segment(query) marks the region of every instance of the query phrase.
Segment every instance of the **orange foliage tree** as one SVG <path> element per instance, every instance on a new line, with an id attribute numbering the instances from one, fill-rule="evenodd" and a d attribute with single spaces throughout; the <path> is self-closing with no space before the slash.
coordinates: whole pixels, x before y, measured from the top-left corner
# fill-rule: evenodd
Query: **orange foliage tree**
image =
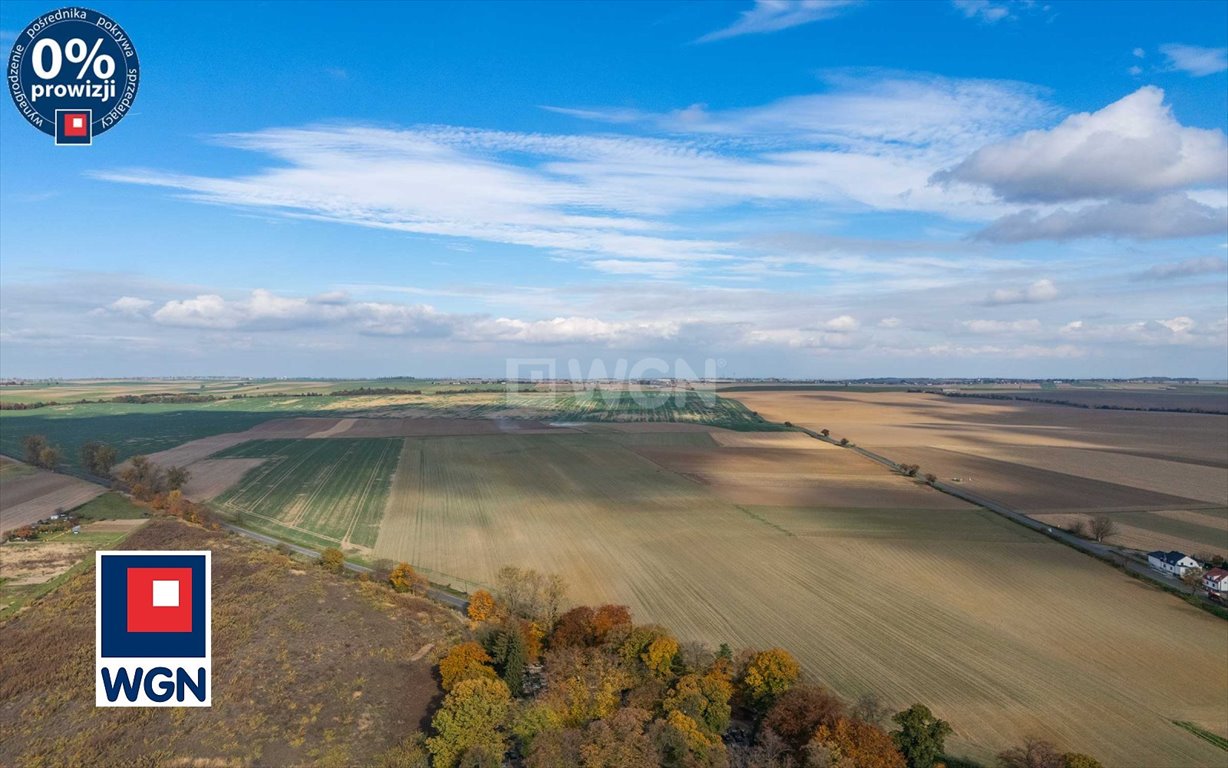
<path id="1" fill-rule="evenodd" d="M 754 705 L 762 707 L 768 705 L 792 686 L 800 676 L 800 666 L 793 656 L 782 648 L 773 648 L 753 655 L 748 663 L 742 679 L 743 687 L 749 699 Z"/>
<path id="2" fill-rule="evenodd" d="M 477 589 L 470 597 L 467 612 L 468 618 L 475 624 L 487 621 L 495 616 L 496 606 L 493 596 L 487 591 L 483 589 Z"/>
<path id="3" fill-rule="evenodd" d="M 493 680 L 497 676 L 492 664 L 493 660 L 482 646 L 475 642 L 465 642 L 452 647 L 439 664 L 442 688 L 446 691 L 450 691 L 459 683 L 465 680 L 484 678 Z"/>
<path id="4" fill-rule="evenodd" d="M 818 764 L 837 765 L 852 765 L 858 768 L 907 768 L 906 761 L 896 748 L 890 736 L 880 728 L 855 719 L 841 718 L 832 726 L 820 725 L 809 745 L 810 758 Z M 821 762 L 821 758 L 826 758 L 826 763 Z"/>

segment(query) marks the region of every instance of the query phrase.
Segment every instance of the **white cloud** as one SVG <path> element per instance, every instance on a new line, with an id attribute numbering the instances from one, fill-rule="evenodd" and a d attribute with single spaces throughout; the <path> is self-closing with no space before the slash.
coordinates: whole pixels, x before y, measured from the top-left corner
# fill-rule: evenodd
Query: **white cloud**
<path id="1" fill-rule="evenodd" d="M 849 315 L 842 315 L 829 320 L 824 323 L 824 328 L 830 331 L 837 332 L 849 332 L 857 330 L 861 324 L 853 317 Z"/>
<path id="2" fill-rule="evenodd" d="M 1140 59 L 1145 57 L 1146 53 L 1144 49 L 1139 47 L 1135 47 L 1132 52 L 1133 56 Z"/>
<path id="3" fill-rule="evenodd" d="M 1030 209 L 1006 216 L 993 223 L 976 235 L 977 239 L 990 242 L 1020 242 L 1034 240 L 1064 240 L 1093 237 L 1127 237 L 1141 239 L 1181 238 L 1221 234 L 1228 230 L 1228 208 L 1214 208 L 1197 202 L 1184 194 L 1172 194 L 1145 203 L 1111 201 L 1071 210 L 1059 209 L 1046 214 Z"/>
<path id="4" fill-rule="evenodd" d="M 1187 277 L 1210 274 L 1216 274 L 1228 272 L 1228 260 L 1217 257 L 1200 257 L 1156 265 L 1135 275 L 1135 279 L 1147 281 L 1154 280 L 1169 280 Z"/>
<path id="5" fill-rule="evenodd" d="M 1028 334 L 1035 333 L 1041 330 L 1042 326 L 1039 320 L 1033 319 L 1007 321 L 980 319 L 976 320 L 964 321 L 960 324 L 970 332 L 976 334 Z"/>
<path id="6" fill-rule="evenodd" d="M 1004 200 L 1048 203 L 1088 199 L 1125 198 L 1162 193 L 1198 185 L 1223 185 L 1228 183 L 1228 143 L 1222 130 L 1181 126 L 1164 103 L 1164 91 L 1148 85 L 1097 112 L 1072 115 L 1052 129 L 1032 131 L 980 149 L 949 170 L 935 176 L 937 181 L 955 181 L 987 186 Z"/>
<path id="7" fill-rule="evenodd" d="M 951 0 L 954 7 L 961 11 L 968 18 L 976 18 L 984 22 L 992 24 L 1010 16 L 1010 10 L 1006 5 L 988 0 Z"/>
<path id="8" fill-rule="evenodd" d="M 1166 319 L 1147 320 L 1122 323 L 1109 323 L 1094 325 L 1081 321 L 1071 322 L 1063 328 L 1061 334 L 1065 337 L 1087 342 L 1126 344 L 1144 346 L 1186 346 L 1221 347 L 1228 343 L 1228 320 L 1222 319 L 1213 323 L 1201 324 L 1189 316 L 1182 315 Z"/>
<path id="9" fill-rule="evenodd" d="M 878 325 L 883 328 L 896 328 L 900 326 L 902 322 L 899 317 L 885 317 L 879 321 Z"/>
<path id="10" fill-rule="evenodd" d="M 856 0 L 755 0 L 755 5 L 750 9 L 742 12 L 738 20 L 727 27 L 702 36 L 696 42 L 710 42 L 748 34 L 759 34 L 775 32 L 797 26 L 831 18 L 849 6 L 854 4 Z"/>
<path id="11" fill-rule="evenodd" d="M 1136 76 L 1141 75 L 1143 71 L 1141 67 L 1136 65 L 1132 66 L 1127 70 L 1129 74 Z"/>
<path id="12" fill-rule="evenodd" d="M 1167 59 L 1170 67 L 1198 77 L 1206 76 L 1228 70 L 1228 48 L 1211 48 L 1180 44 L 1167 44 L 1159 47 Z"/>
<path id="13" fill-rule="evenodd" d="M 110 314 L 128 316 L 140 316 L 155 303 L 153 301 L 137 297 L 127 296 L 122 296 L 106 306 L 97 308 L 92 313 L 99 316 Z"/>
<path id="14" fill-rule="evenodd" d="M 1038 280 L 1026 286 L 1015 288 L 1002 288 L 992 291 L 986 298 L 985 303 L 989 305 L 1002 305 L 1028 303 L 1039 303 L 1051 301 L 1057 298 L 1059 294 L 1057 287 L 1052 280 L 1046 278 Z"/>

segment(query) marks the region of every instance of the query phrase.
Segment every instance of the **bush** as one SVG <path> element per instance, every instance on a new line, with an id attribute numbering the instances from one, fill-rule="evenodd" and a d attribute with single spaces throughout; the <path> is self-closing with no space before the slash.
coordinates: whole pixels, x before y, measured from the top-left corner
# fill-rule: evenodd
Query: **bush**
<path id="1" fill-rule="evenodd" d="M 344 555 L 339 549 L 333 548 L 328 548 L 323 551 L 320 560 L 320 566 L 332 573 L 341 573 L 344 567 Z"/>

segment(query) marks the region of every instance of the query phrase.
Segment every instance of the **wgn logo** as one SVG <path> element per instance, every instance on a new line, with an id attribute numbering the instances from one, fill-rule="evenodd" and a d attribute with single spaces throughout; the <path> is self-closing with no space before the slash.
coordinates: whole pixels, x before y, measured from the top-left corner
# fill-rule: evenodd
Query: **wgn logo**
<path id="1" fill-rule="evenodd" d="M 96 706 L 151 706 L 166 707 L 211 706 L 211 552 L 104 552 L 96 552 Z"/>

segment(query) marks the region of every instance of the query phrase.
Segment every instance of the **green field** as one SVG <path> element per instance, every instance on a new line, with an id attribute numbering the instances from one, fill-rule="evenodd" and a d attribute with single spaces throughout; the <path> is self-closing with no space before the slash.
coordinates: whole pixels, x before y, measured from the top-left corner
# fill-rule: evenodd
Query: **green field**
<path id="1" fill-rule="evenodd" d="M 373 549 L 401 446 L 400 439 L 369 439 L 307 440 L 261 440 L 244 443 L 216 454 L 218 458 L 265 458 L 266 462 L 246 474 L 241 482 L 213 501 L 216 509 L 247 527 L 312 547 L 322 546 Z"/>
<path id="2" fill-rule="evenodd" d="M 61 449 L 62 469 L 80 475 L 79 446 L 92 439 L 116 446 L 121 461 L 132 456 L 165 450 L 199 438 L 246 430 L 271 419 L 310 416 L 338 417 L 355 414 L 394 415 L 401 413 L 458 418 L 489 418 L 508 413 L 517 418 L 574 421 L 673 421 L 706 424 L 744 431 L 775 430 L 783 427 L 763 421 L 737 401 L 721 398 L 709 403 L 696 392 L 653 393 L 645 400 L 624 392 L 606 392 L 593 395 L 543 392 L 505 393 L 495 385 L 478 386 L 439 384 L 409 381 L 389 383 L 380 381 L 334 382 L 313 390 L 412 385 L 424 394 L 407 396 L 251 396 L 198 403 L 76 403 L 19 411 L 0 411 L 0 453 L 17 458 L 22 456 L 21 439 L 28 434 L 42 434 Z M 112 394 L 131 391 L 117 387 Z M 477 393 L 457 390 L 480 389 Z"/>
<path id="3" fill-rule="evenodd" d="M 115 492 L 108 492 L 90 501 L 73 511 L 74 515 L 84 520 L 110 520 L 135 519 L 149 516 L 146 511 L 132 503 L 127 497 Z"/>

